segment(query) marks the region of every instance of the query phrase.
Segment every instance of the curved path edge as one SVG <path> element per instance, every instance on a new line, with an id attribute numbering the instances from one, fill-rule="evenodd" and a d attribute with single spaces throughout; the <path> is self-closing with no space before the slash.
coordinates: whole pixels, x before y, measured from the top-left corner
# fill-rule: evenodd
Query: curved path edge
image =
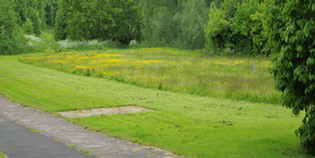
<path id="1" fill-rule="evenodd" d="M 136 144 L 126 141 L 115 138 L 112 138 L 102 133 L 97 132 L 88 130 L 81 127 L 72 123 L 68 122 L 61 118 L 50 114 L 41 112 L 33 108 L 23 107 L 16 104 L 8 101 L 7 99 L 0 95 L 0 116 L 7 119 L 12 121 L 25 127 L 37 130 L 41 134 L 48 137 L 70 146 L 75 146 L 79 150 L 83 150 L 88 151 L 94 156 L 102 158 L 122 158 L 126 157 L 131 158 L 146 158 L 150 157 L 155 158 L 165 158 L 178 157 L 170 152 L 153 147 Z"/>

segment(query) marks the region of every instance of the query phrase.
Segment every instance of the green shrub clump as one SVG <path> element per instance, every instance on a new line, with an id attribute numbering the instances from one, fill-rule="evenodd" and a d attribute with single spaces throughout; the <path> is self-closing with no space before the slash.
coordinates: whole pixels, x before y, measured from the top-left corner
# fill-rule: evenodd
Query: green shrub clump
<path id="1" fill-rule="evenodd" d="M 315 44 L 314 40 L 315 28 L 315 2 L 307 0 L 289 0 L 285 1 L 281 0 L 276 0 L 274 1 L 270 1 L 268 7 L 266 23 L 266 31 L 268 34 L 269 43 L 268 41 L 269 49 L 274 53 L 273 68 L 273 74 L 275 78 L 277 89 L 283 92 L 284 104 L 287 107 L 293 109 L 294 114 L 298 115 L 301 111 L 305 111 L 305 117 L 301 126 L 296 132 L 301 139 L 303 146 L 310 151 L 314 152 L 315 146 L 315 67 Z"/>
<path id="2" fill-rule="evenodd" d="M 197 49 L 204 48 L 205 41 L 204 32 L 204 27 L 207 22 L 208 3 L 215 1 L 209 0 L 180 0 L 182 1 L 174 0 L 141 0 L 140 5 L 142 9 L 142 37 L 143 41 L 149 43 L 149 46 L 165 46 L 178 47 L 188 49 Z"/>
<path id="3" fill-rule="evenodd" d="M 235 0 L 225 0 L 223 4 L 219 8 L 214 4 L 211 5 L 209 12 L 209 18 L 207 26 L 205 28 L 205 37 L 207 41 L 206 46 L 216 52 L 222 52 L 228 54 L 250 54 L 248 55 L 266 54 L 263 49 L 267 40 L 264 36 L 263 25 L 263 12 L 265 8 L 265 3 L 263 3 L 258 0 L 247 0 L 243 1 Z"/>
<path id="4" fill-rule="evenodd" d="M 32 21 L 28 18 L 27 18 L 25 22 L 22 27 L 23 27 L 23 29 L 25 33 L 30 35 L 33 34 L 34 34 L 34 29 Z"/>
<path id="5" fill-rule="evenodd" d="M 12 8 L 11 1 L 7 0 L 3 0 L 2 2 L 1 0 L 0 11 L 0 55 L 6 55 L 15 54 L 19 52 L 22 45 L 23 45 L 22 40 L 23 42 L 22 37 L 23 39 L 21 32 L 17 23 L 16 14 Z"/>
<path id="6" fill-rule="evenodd" d="M 81 41 L 84 40 L 97 40 L 101 41 L 110 40 L 124 44 L 128 44 L 132 39 L 138 40 L 140 39 L 141 27 L 140 7 L 138 4 L 138 0 L 120 0 L 122 1 L 112 0 L 105 1 L 95 0 L 87 1 L 81 0 L 77 1 L 61 0 L 59 4 L 56 20 L 56 33 L 55 35 L 57 40 L 62 40 L 68 38 L 68 39 Z"/>

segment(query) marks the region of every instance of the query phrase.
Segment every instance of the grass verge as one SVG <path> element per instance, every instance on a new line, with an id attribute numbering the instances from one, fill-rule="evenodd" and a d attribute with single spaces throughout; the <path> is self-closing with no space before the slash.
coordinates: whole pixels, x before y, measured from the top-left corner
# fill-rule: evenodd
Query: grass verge
<path id="1" fill-rule="evenodd" d="M 300 143 L 294 132 L 300 124 L 302 118 L 293 116 L 290 111 L 278 105 L 252 103 L 239 101 L 196 96 L 185 94 L 181 94 L 143 88 L 98 78 L 79 76 L 39 67 L 18 62 L 18 57 L 8 57 L 0 56 L 0 93 L 4 94 L 10 99 L 16 102 L 55 114 L 60 111 L 114 106 L 135 105 L 155 109 L 157 112 L 149 113 L 120 115 L 84 117 L 70 120 L 83 126 L 106 133 L 112 136 L 143 144 L 157 146 L 183 156 L 188 157 L 285 157 L 308 157 L 300 151 Z"/>
<path id="2" fill-rule="evenodd" d="M 7 157 L 4 153 L 0 151 L 0 158 L 7 158 Z"/>

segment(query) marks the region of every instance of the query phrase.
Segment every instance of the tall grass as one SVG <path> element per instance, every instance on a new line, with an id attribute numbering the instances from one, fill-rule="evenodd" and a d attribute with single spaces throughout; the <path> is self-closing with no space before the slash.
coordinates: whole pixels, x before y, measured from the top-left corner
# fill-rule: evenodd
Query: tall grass
<path id="1" fill-rule="evenodd" d="M 272 77 L 269 72 L 270 63 L 267 58 L 259 57 L 234 57 L 208 56 L 195 51 L 184 51 L 173 49 L 148 48 L 143 49 L 113 50 L 90 52 L 72 52 L 57 54 L 39 54 L 23 56 L 20 60 L 24 62 L 55 69 L 75 74 L 105 78 L 144 87 L 157 89 L 176 92 L 186 93 L 194 95 L 243 100 L 254 102 L 280 103 L 280 94 L 274 90 L 274 83 Z"/>
<path id="2" fill-rule="evenodd" d="M 111 41 L 99 41 L 95 40 L 85 41 L 75 41 L 67 40 L 59 41 L 55 41 L 55 36 L 54 38 L 53 30 L 47 29 L 43 30 L 39 36 L 24 34 L 22 39 L 24 43 L 20 46 L 17 48 L 15 48 L 15 52 L 7 53 L 9 54 L 34 53 L 57 52 L 75 50 L 105 50 L 111 48 L 117 48 L 122 47 L 122 46 L 115 42 Z"/>
<path id="3" fill-rule="evenodd" d="M 22 39 L 23 45 L 15 49 L 18 53 L 15 54 L 28 53 L 48 52 L 50 52 L 55 50 L 55 48 L 59 48 L 59 44 L 56 42 L 52 33 L 52 30 L 43 30 L 39 36 L 24 34 Z"/>

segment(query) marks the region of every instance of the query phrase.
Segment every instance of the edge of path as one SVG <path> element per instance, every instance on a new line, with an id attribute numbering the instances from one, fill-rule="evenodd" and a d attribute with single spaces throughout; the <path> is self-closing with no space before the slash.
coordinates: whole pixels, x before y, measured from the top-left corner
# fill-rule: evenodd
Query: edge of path
<path id="1" fill-rule="evenodd" d="M 157 158 L 162 157 L 164 158 L 179 157 L 174 154 L 168 151 L 162 150 L 158 148 L 149 146 L 145 146 L 118 139 L 119 138 L 112 138 L 103 133 L 101 133 L 85 129 L 83 127 L 73 124 L 75 123 L 68 122 L 60 117 L 51 115 L 51 114 L 40 112 L 39 110 L 31 108 L 18 105 L 10 101 L 6 98 L 0 94 L 0 116 L 12 121 L 25 127 L 37 130 L 41 134 L 64 144 L 70 146 L 75 146 L 76 150 L 86 151 L 90 152 L 92 156 L 109 158 L 112 157 L 118 158 L 129 157 L 142 158 L 152 157 Z"/>
<path id="2" fill-rule="evenodd" d="M 86 153 L 78 151 L 74 148 L 68 147 L 64 144 L 60 142 L 57 142 L 47 137 L 29 129 L 15 123 L 0 116 L 0 148 L 8 157 L 17 158 L 41 158 L 39 157 L 48 158 L 61 158 L 65 157 L 70 158 L 91 158 L 91 156 Z M 3 154 L 0 153 L 0 158 L 4 158 Z"/>

